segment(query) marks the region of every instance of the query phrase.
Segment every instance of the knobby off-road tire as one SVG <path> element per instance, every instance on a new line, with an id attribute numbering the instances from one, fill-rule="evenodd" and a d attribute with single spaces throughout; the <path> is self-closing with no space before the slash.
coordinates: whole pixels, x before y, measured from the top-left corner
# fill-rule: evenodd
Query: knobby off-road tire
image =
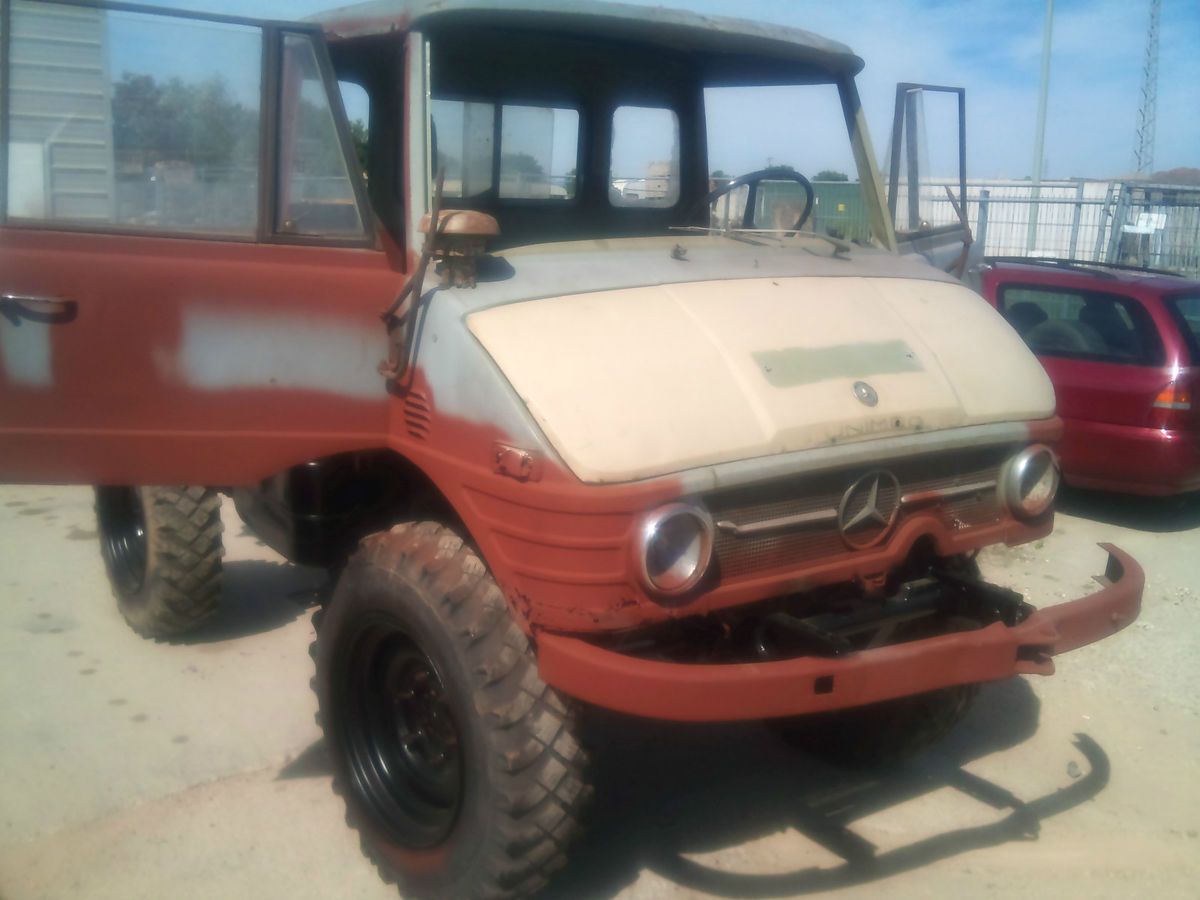
<path id="1" fill-rule="evenodd" d="M 892 765 L 913 757 L 941 739 L 966 716 L 978 691 L 978 685 L 963 685 L 846 710 L 783 720 L 773 720 L 768 724 L 788 743 L 834 764 L 857 768 L 871 768 Z"/>
<path id="2" fill-rule="evenodd" d="M 101 551 L 120 612 L 134 630 L 145 637 L 166 638 L 182 635 L 209 619 L 217 610 L 221 588 L 222 529 L 219 494 L 199 486 L 165 486 L 161 487 L 96 487 L 96 508 Z"/>
<path id="3" fill-rule="evenodd" d="M 360 831 L 362 848 L 386 880 L 397 882 L 404 897 L 453 898 L 512 898 L 529 896 L 545 885 L 550 875 L 565 864 L 565 850 L 579 831 L 579 813 L 591 791 L 586 778 L 586 757 L 576 738 L 575 707 L 540 680 L 530 645 L 480 558 L 451 530 L 435 522 L 404 524 L 364 539 L 344 570 L 329 606 L 313 617 L 318 636 L 313 646 L 319 714 L 334 770 L 334 788 L 346 800 L 348 824 Z"/>

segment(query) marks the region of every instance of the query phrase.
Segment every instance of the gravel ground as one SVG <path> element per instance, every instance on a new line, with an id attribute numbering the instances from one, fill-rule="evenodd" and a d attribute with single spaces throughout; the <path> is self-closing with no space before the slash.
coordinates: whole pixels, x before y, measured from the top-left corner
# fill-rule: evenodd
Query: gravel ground
<path id="1" fill-rule="evenodd" d="M 1200 609 L 1200 501 L 1135 501 L 1075 494 L 1065 497 L 1055 534 L 1037 545 L 986 552 L 984 573 L 1044 604 L 1090 592 L 1105 560 L 1095 541 L 1117 542 L 1143 563 L 1148 577 L 1142 617 L 1122 634 L 1058 659 L 1054 678 L 1022 678 L 986 687 L 968 720 L 936 750 L 898 771 L 870 776 L 839 771 L 782 746 L 759 725 L 675 726 L 599 715 L 590 728 L 599 750 L 599 796 L 589 837 L 550 896 L 558 898 L 790 897 L 832 892 L 841 897 L 892 896 L 1197 897 L 1200 880 Z M 226 509 L 227 581 L 222 617 L 185 643 L 163 644 L 136 638 L 117 615 L 97 553 L 90 491 L 77 488 L 5 487 L 0 494 L 0 898 L 394 898 L 362 857 L 331 792 L 308 684 L 309 605 L 322 574 L 288 566 L 256 541 Z"/>

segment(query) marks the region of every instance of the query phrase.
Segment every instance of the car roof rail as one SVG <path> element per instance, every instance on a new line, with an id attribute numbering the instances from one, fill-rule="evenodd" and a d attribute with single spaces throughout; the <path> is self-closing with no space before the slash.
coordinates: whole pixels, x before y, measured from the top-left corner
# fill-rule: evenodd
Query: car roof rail
<path id="1" fill-rule="evenodd" d="M 1186 277 L 1177 272 L 1149 267 L 1090 260 L 1080 260 L 1065 258 L 1009 256 L 986 256 L 984 263 L 1005 263 L 1039 265 L 1076 271 L 1086 272 L 1104 277 L 1115 278 L 1115 274 L 1106 270 L 1112 270 L 1151 275 L 1160 275 L 1174 277 Z"/>

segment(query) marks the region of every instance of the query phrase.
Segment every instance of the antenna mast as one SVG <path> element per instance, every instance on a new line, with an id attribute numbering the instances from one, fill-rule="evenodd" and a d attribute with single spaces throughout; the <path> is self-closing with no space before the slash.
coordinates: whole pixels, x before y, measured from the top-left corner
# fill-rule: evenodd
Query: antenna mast
<path id="1" fill-rule="evenodd" d="M 1161 0 L 1150 0 L 1150 20 L 1147 34 L 1141 93 L 1137 124 L 1135 154 L 1135 167 L 1138 175 L 1150 175 L 1154 166 L 1154 154 L 1157 96 L 1159 44 L 1159 28 Z"/>

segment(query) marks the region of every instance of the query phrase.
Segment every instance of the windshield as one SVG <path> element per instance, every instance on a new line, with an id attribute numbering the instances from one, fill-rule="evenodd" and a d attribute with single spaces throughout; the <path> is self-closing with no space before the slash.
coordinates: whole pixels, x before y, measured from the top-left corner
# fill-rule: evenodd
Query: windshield
<path id="1" fill-rule="evenodd" d="M 412 174 L 432 184 L 438 170 L 444 172 L 444 196 L 456 206 L 484 211 L 496 219 L 501 233 L 491 244 L 494 249 L 551 241 L 666 235 L 676 228 L 720 227 L 706 199 L 723 199 L 718 215 L 737 219 L 737 228 L 806 232 L 845 241 L 889 240 L 891 234 L 871 234 L 872 224 L 887 232 L 877 201 L 867 205 L 856 160 L 867 155 L 853 145 L 844 110 L 858 104 L 851 80 L 840 78 L 838 69 L 788 60 L 665 50 L 650 43 L 600 41 L 592 33 L 556 34 L 512 28 L 501 39 L 491 31 L 454 30 L 432 35 L 429 46 L 428 170 Z"/>
<path id="2" fill-rule="evenodd" d="M 738 186 L 716 202 L 712 210 L 713 226 L 783 230 L 792 229 L 803 215 L 802 229 L 846 241 L 868 241 L 872 235 L 837 85 L 825 84 L 707 88 L 704 95 L 710 179 L 714 190 L 747 173 L 768 169 L 779 173 L 762 181 L 751 202 L 749 186 Z M 811 211 L 803 216 L 809 201 L 805 187 L 794 175 L 802 176 L 812 184 Z M 754 204 L 748 219 L 743 215 L 748 201 Z"/>

